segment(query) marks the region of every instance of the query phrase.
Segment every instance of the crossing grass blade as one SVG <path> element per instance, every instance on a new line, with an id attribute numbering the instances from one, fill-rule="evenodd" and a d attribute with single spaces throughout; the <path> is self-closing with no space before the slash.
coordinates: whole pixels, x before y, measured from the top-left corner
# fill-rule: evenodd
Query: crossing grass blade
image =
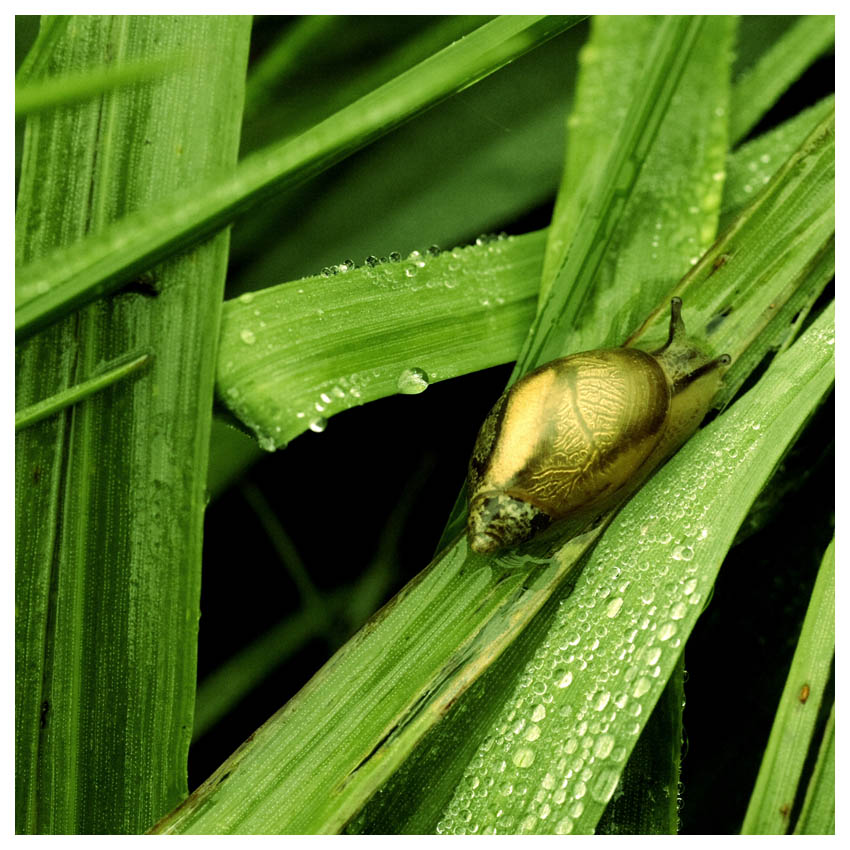
<path id="1" fill-rule="evenodd" d="M 437 102 L 466 87 L 578 21 L 581 17 L 511 16 L 496 19 L 404 73 L 299 136 L 244 159 L 236 170 L 208 180 L 130 215 L 104 232 L 21 268 L 16 278 L 16 334 L 20 339 L 133 278 L 163 258 L 215 232 L 274 193 L 314 175 Z"/>

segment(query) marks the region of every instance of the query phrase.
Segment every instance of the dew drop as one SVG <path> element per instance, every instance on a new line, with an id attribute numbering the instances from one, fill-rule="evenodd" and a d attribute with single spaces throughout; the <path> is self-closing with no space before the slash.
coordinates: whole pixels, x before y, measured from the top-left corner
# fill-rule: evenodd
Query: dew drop
<path id="1" fill-rule="evenodd" d="M 540 736 L 541 732 L 540 727 L 533 723 L 528 729 L 525 734 L 525 739 L 530 742 L 537 740 Z"/>
<path id="2" fill-rule="evenodd" d="M 597 739 L 593 749 L 594 756 L 601 759 L 607 758 L 613 750 L 615 743 L 615 738 L 609 734 L 603 734 Z"/>
<path id="3" fill-rule="evenodd" d="M 254 344 L 256 340 L 255 334 L 249 329 L 243 329 L 240 333 L 240 339 L 247 344 Z"/>
<path id="4" fill-rule="evenodd" d="M 613 618 L 617 616 L 623 604 L 623 598 L 618 597 L 609 601 L 606 609 L 606 613 L 609 618 Z"/>
<path id="5" fill-rule="evenodd" d="M 327 419 L 323 417 L 316 417 L 310 420 L 309 426 L 310 430 L 317 433 L 321 433 L 326 429 L 327 425 Z"/>
<path id="6" fill-rule="evenodd" d="M 254 300 L 255 294 L 252 292 L 246 292 L 239 296 L 239 302 L 243 304 L 250 304 Z"/>
<path id="7" fill-rule="evenodd" d="M 638 698 L 650 691 L 651 683 L 648 677 L 641 677 L 636 681 L 632 692 L 634 697 Z"/>
<path id="8" fill-rule="evenodd" d="M 619 781 L 619 776 L 618 772 L 612 769 L 607 769 L 600 772 L 594 781 L 591 787 L 591 796 L 599 803 L 607 803 L 613 795 Z"/>
<path id="9" fill-rule="evenodd" d="M 398 391 L 403 394 L 418 394 L 425 391 L 429 385 L 429 379 L 427 374 L 423 369 L 416 367 L 405 369 L 400 375 L 397 382 Z"/>
<path id="10" fill-rule="evenodd" d="M 603 690 L 596 694 L 593 702 L 593 706 L 596 711 L 602 711 L 607 705 L 610 700 L 610 692 Z"/>
<path id="11" fill-rule="evenodd" d="M 556 683 L 558 688 L 564 688 L 568 687 L 572 683 L 573 675 L 571 671 L 567 670 Z"/>
<path id="12" fill-rule="evenodd" d="M 669 639 L 676 633 L 677 629 L 675 624 L 671 622 L 667 622 L 658 630 L 658 640 L 665 641 Z"/>
<path id="13" fill-rule="evenodd" d="M 563 835 L 570 834 L 573 829 L 573 822 L 570 817 L 566 817 L 557 823 L 554 832 L 558 835 Z"/>
<path id="14" fill-rule="evenodd" d="M 534 833 L 537 823 L 536 815 L 530 814 L 519 824 L 519 833 Z"/>
<path id="15" fill-rule="evenodd" d="M 662 652 L 660 647 L 654 647 L 649 650 L 646 657 L 646 665 L 651 666 L 657 664 L 661 656 L 661 652 Z"/>
<path id="16" fill-rule="evenodd" d="M 679 602 L 673 606 L 670 610 L 670 615 L 671 619 L 676 620 L 682 619 L 685 615 L 687 608 L 687 604 L 684 602 Z"/>
<path id="17" fill-rule="evenodd" d="M 515 766 L 522 768 L 529 767 L 534 762 L 535 754 L 532 749 L 523 747 L 517 750 L 513 755 L 512 760 Z"/>

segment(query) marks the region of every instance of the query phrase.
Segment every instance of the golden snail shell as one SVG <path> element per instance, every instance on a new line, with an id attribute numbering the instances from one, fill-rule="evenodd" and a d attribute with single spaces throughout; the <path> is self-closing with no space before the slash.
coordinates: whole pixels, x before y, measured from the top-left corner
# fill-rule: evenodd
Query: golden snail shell
<path id="1" fill-rule="evenodd" d="M 484 554 L 527 540 L 556 521 L 605 510 L 634 489 L 664 459 L 674 451 L 697 429 L 720 385 L 722 368 L 730 363 L 728 355 L 710 360 L 687 339 L 681 317 L 681 298 L 672 299 L 670 329 L 666 346 L 652 353 L 630 348 L 602 349 L 575 354 L 547 363 L 524 376 L 502 395 L 481 427 L 470 462 L 468 488 L 470 506 L 467 529 L 470 548 Z"/>

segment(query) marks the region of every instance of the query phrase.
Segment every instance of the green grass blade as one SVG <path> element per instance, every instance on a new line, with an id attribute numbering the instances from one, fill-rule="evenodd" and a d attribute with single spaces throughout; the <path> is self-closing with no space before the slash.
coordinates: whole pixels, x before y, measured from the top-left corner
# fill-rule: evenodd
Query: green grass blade
<path id="1" fill-rule="evenodd" d="M 514 380 L 535 366 L 564 354 L 563 343 L 578 324 L 578 319 L 628 200 L 636 185 L 647 155 L 668 112 L 672 98 L 688 65 L 689 58 L 705 22 L 698 17 L 668 17 L 663 20 L 645 62 L 644 71 L 610 155 L 603 180 L 596 188 L 576 227 L 569 251 L 557 273 L 553 287 L 542 305 L 514 371 Z"/>
<path id="2" fill-rule="evenodd" d="M 519 347 L 533 315 L 544 234 L 534 233 L 434 255 L 418 252 L 402 261 L 378 263 L 351 270 L 335 267 L 336 274 L 309 278 L 247 294 L 226 303 L 221 332 L 217 393 L 236 416 L 256 433 L 261 445 L 269 450 L 282 446 L 309 428 L 322 431 L 329 417 L 353 406 L 399 392 L 418 393 L 434 382 L 503 362 Z"/>
<path id="3" fill-rule="evenodd" d="M 818 718 L 834 661 L 835 643 L 835 570 L 833 541 L 824 556 L 811 598 L 756 782 L 741 830 L 742 834 L 776 835 L 790 833 L 790 818 L 795 799 L 803 793 L 801 780 L 804 764 L 814 738 Z"/>
<path id="4" fill-rule="evenodd" d="M 15 96 L 15 115 L 19 117 L 40 112 L 92 98 L 116 88 L 154 79 L 189 63 L 189 59 L 179 56 L 167 57 L 153 61 L 144 60 L 115 67 L 105 67 L 49 79 L 23 85 L 16 85 Z"/>
<path id="5" fill-rule="evenodd" d="M 256 122 L 265 128 L 277 128 L 276 136 L 280 138 L 280 127 L 289 136 L 300 132 L 347 105 L 488 22 L 491 17 L 454 15 L 443 18 L 429 18 L 413 29 L 413 36 L 404 40 L 383 37 L 396 46 L 374 63 L 340 80 L 330 73 L 324 81 L 311 74 L 306 85 L 286 85 L 288 76 L 309 73 L 311 61 L 323 69 L 331 67 L 335 56 L 339 55 L 341 44 L 351 36 L 350 21 L 343 16 L 302 16 L 261 57 L 249 76 L 246 88 L 246 104 L 245 119 L 249 136 L 253 135 L 251 123 Z M 369 43 L 374 56 L 381 37 L 373 30 Z M 398 19 L 382 20 L 392 27 Z"/>
<path id="6" fill-rule="evenodd" d="M 496 19 L 294 139 L 246 158 L 231 175 L 207 182 L 131 215 L 104 233 L 24 267 L 18 272 L 16 294 L 16 334 L 22 338 L 90 300 L 110 291 L 167 256 L 216 231 L 270 195 L 314 175 L 451 94 L 460 91 L 576 22 L 579 17 L 534 17 L 512 16 Z"/>
<path id="7" fill-rule="evenodd" d="M 835 707 L 833 703 L 823 737 L 814 772 L 809 784 L 803 808 L 794 831 L 797 834 L 835 835 Z"/>
<path id="8" fill-rule="evenodd" d="M 145 366 L 150 359 L 150 355 L 143 354 L 124 361 L 89 379 L 66 389 L 52 397 L 16 412 L 15 419 L 15 430 L 17 431 L 30 426 L 114 384 Z"/>
<path id="9" fill-rule="evenodd" d="M 748 205 L 775 173 L 780 164 L 784 162 L 815 128 L 824 119 L 834 110 L 834 96 L 830 96 L 762 135 L 741 146 L 728 158 L 724 188 L 723 205 L 720 227 L 722 231 Z"/>
<path id="10" fill-rule="evenodd" d="M 623 337 L 658 298 L 687 269 L 689 261 L 708 247 L 714 232 L 726 143 L 725 137 L 728 109 L 728 56 L 717 50 L 708 53 L 700 61 L 690 63 L 680 84 L 680 99 L 662 127 L 657 143 L 641 165 L 641 172 L 634 196 L 612 236 L 612 248 L 595 283 L 597 301 L 624 300 L 612 293 L 624 286 L 634 291 L 633 278 L 643 277 L 650 283 L 640 288 L 640 300 L 628 310 L 606 308 L 604 323 L 613 341 Z M 641 77 L 660 22 L 651 16 L 594 17 L 591 39 L 581 56 L 581 76 L 575 104 L 568 121 L 569 134 L 563 178 L 549 235 L 541 296 L 542 303 L 573 239 L 581 214 L 594 195 L 625 117 L 626 106 L 642 87 Z M 702 42 L 715 38 L 728 45 L 732 21 L 709 18 Z M 714 111 L 701 109 L 700 100 L 714 103 Z M 661 194 L 670 199 L 660 204 L 652 202 Z M 681 157 L 682 146 L 689 148 L 692 156 Z M 594 340 L 588 347 L 595 347 L 601 340 Z"/>
<path id="11" fill-rule="evenodd" d="M 730 137 L 733 145 L 741 141 L 780 96 L 816 58 L 826 51 L 834 42 L 834 16 L 826 15 L 801 16 L 758 60 L 754 66 L 748 69 L 735 81 L 730 129 Z"/>
<path id="12" fill-rule="evenodd" d="M 360 266 L 367 255 L 405 254 L 435 243 L 447 247 L 466 243 L 478 235 L 490 233 L 549 200 L 558 180 L 563 142 L 563 114 L 572 92 L 576 53 L 586 34 L 586 26 L 578 26 L 550 40 L 472 87 L 419 116 L 311 182 L 275 197 L 234 227 L 232 252 L 238 273 L 228 281 L 230 296 L 316 273 L 322 268 L 353 258 Z M 304 112 L 325 119 L 332 104 L 343 105 L 404 69 L 427 48 L 430 52 L 463 35 L 472 25 L 454 17 L 405 39 L 398 48 L 386 33 L 382 34 L 387 57 L 362 74 L 352 75 L 346 65 L 368 66 L 365 44 L 348 60 L 320 51 L 301 72 L 311 81 L 270 116 L 268 109 L 262 114 L 270 129 L 254 128 L 254 146 L 269 143 L 276 120 L 302 122 Z M 282 221 L 286 220 L 287 239 L 278 238 Z M 346 42 L 350 39 L 339 33 L 336 40 Z"/>
<path id="13" fill-rule="evenodd" d="M 227 257 L 227 234 L 223 234 L 157 270 L 160 294 L 128 292 L 65 320 L 17 347 L 17 408 L 64 393 L 127 352 L 150 351 L 149 369 L 131 381 L 122 381 L 16 434 L 16 830 L 21 833 L 139 833 L 186 794 L 186 757 L 193 715 L 204 493 L 217 336 Z M 94 101 L 28 118 L 16 226 L 18 260 L 29 263 L 102 228 L 122 215 L 235 162 L 250 23 L 246 17 L 75 17 L 50 57 L 60 75 L 102 64 L 108 55 L 130 63 L 193 45 L 228 60 L 189 70 L 145 86 L 116 90 Z"/>

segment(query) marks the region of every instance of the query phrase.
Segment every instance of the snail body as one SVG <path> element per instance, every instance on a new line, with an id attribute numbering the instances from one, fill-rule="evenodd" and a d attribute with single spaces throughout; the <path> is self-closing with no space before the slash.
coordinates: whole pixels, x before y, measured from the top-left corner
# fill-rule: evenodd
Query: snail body
<path id="1" fill-rule="evenodd" d="M 660 462 L 670 455 L 698 428 L 719 388 L 728 355 L 712 359 L 701 353 L 686 336 L 681 316 L 681 299 L 673 298 L 668 343 L 652 353 L 632 348 L 601 349 L 575 354 L 547 363 L 521 378 L 501 396 L 482 425 L 470 460 L 468 481 L 469 511 L 467 530 L 470 548 L 485 554 L 526 541 L 557 521 L 603 512 L 637 487 Z"/>

